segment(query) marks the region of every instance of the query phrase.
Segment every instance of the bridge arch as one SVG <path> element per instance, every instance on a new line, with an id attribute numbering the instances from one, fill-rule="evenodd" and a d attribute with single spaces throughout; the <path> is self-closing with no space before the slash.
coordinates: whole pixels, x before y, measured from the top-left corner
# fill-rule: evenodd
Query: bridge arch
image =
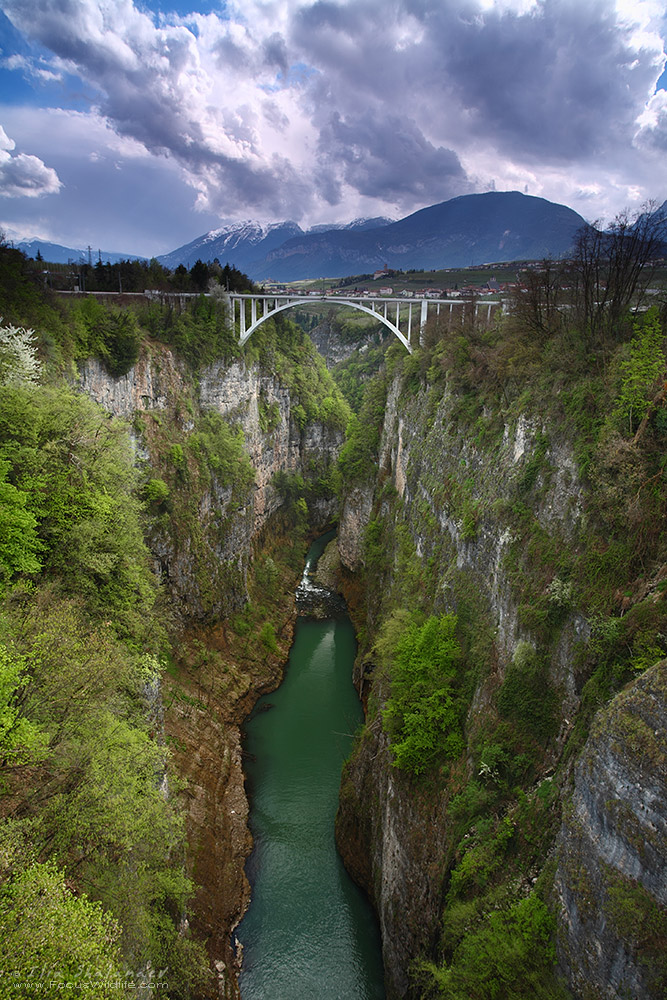
<path id="1" fill-rule="evenodd" d="M 236 294 L 231 293 L 230 298 L 232 324 L 235 325 L 237 316 L 236 302 L 239 303 L 240 346 L 245 344 L 255 330 L 268 319 L 283 311 L 299 306 L 321 302 L 337 306 L 347 306 L 363 312 L 380 321 L 395 335 L 408 351 L 412 353 L 410 338 L 412 323 L 413 302 L 396 300 L 371 300 L 371 307 L 356 298 L 333 298 L 329 296 L 279 296 Z M 399 329 L 400 306 L 408 306 L 408 337 Z M 250 326 L 246 326 L 246 317 L 245 304 L 249 299 L 251 306 Z M 388 306 L 395 303 L 396 308 L 396 323 L 389 318 Z M 425 309 L 421 307 L 421 326 L 425 321 Z M 258 316 L 258 306 L 261 302 L 262 314 Z M 376 304 L 383 307 L 381 311 L 375 308 Z"/>

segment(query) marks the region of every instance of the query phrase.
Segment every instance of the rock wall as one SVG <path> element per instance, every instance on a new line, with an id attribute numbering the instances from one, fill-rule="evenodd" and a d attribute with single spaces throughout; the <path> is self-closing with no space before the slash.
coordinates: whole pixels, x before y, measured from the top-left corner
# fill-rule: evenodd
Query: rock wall
<path id="1" fill-rule="evenodd" d="M 137 460 L 147 477 L 169 475 L 173 487 L 178 477 L 164 456 L 173 441 L 186 443 L 189 435 L 197 432 L 203 415 L 212 410 L 243 433 L 244 450 L 254 470 L 254 481 L 244 497 L 220 482 L 214 470 L 204 481 L 191 469 L 176 490 L 180 505 L 155 517 L 149 531 L 156 571 L 169 590 L 172 625 L 181 625 L 183 639 L 173 647 L 180 670 L 164 676 L 165 726 L 178 776 L 187 783 L 184 795 L 189 852 L 187 866 L 196 886 L 190 921 L 207 940 L 215 977 L 210 995 L 220 1000 L 238 1000 L 238 958 L 232 940 L 233 931 L 249 902 L 249 889 L 243 866 L 253 843 L 247 826 L 248 808 L 244 785 L 240 727 L 259 695 L 279 685 L 291 640 L 295 613 L 293 592 L 297 582 L 281 580 L 272 598 L 274 619 L 279 620 L 275 647 L 270 652 L 257 642 L 237 637 L 221 619 L 247 601 L 246 574 L 256 548 L 268 532 L 274 545 L 281 532 L 275 518 L 284 501 L 271 482 L 276 472 L 295 473 L 310 481 L 335 461 L 344 433 L 322 423 L 310 422 L 301 430 L 291 415 L 296 402 L 274 373 L 241 363 L 209 365 L 195 376 L 165 345 L 146 345 L 137 363 L 126 376 L 114 380 L 94 358 L 83 364 L 78 385 L 110 413 L 133 422 Z M 308 509 L 311 528 L 322 529 L 336 518 L 336 499 L 320 491 Z"/>
<path id="2" fill-rule="evenodd" d="M 620 997 L 662 997 L 667 991 L 664 960 L 665 932 L 667 928 L 667 881 L 665 877 L 667 850 L 667 661 L 661 661 L 621 692 L 596 718 L 590 736 L 576 766 L 574 788 L 558 840 L 559 865 L 555 883 L 561 913 L 560 958 L 578 995 L 597 1000 L 615 1000 Z"/>
<path id="3" fill-rule="evenodd" d="M 487 640 L 488 665 L 472 698 L 466 728 L 469 747 L 460 782 L 475 777 L 472 738 L 494 710 L 494 698 L 521 643 L 539 647 L 548 662 L 547 684 L 558 694 L 558 727 L 545 752 L 535 784 L 560 766 L 559 791 L 563 822 L 553 856 L 559 859 L 552 892 L 557 905 L 559 962 L 571 989 L 582 1000 L 652 1000 L 664 994 L 665 882 L 665 663 L 645 673 L 598 717 L 570 780 L 562 755 L 581 706 L 583 683 L 577 654 L 590 639 L 590 625 L 575 603 L 553 557 L 536 586 L 524 573 L 525 547 L 537 537 L 550 552 L 577 551 L 587 524 L 587 502 L 569 441 L 558 430 L 520 412 L 504 418 L 484 410 L 473 432 L 461 430 L 457 396 L 448 390 L 437 396 L 423 388 L 405 393 L 397 379 L 389 387 L 377 464 L 343 498 L 338 543 L 340 558 L 356 595 L 356 618 L 372 638 L 395 593 L 407 608 L 418 597 L 435 613 L 472 609 Z M 203 557 L 195 534 L 156 534 L 154 548 L 161 573 L 190 621 L 210 609 L 231 610 L 245 599 L 245 573 L 253 544 L 281 505 L 271 480 L 277 470 L 308 475 L 313 464 L 328 462 L 341 445 L 341 434 L 317 423 L 300 430 L 292 418 L 290 393 L 272 373 L 240 364 L 209 366 L 193 386 L 190 374 L 168 349 L 155 346 L 123 379 L 111 380 L 94 361 L 83 367 L 80 385 L 111 412 L 124 417 L 161 412 L 187 436 L 202 411 L 213 410 L 240 427 L 257 477 L 246 504 L 240 507 L 213 481 L 198 505 L 207 559 L 228 569 L 215 580 L 219 604 L 206 603 L 198 590 L 196 567 Z M 449 786 L 419 786 L 392 766 L 387 739 L 377 711 L 344 774 L 336 836 L 347 867 L 372 898 L 380 917 L 389 1000 L 419 996 L 408 972 L 413 958 L 435 954 L 454 849 Z M 246 889 L 241 865 L 247 846 L 236 715 L 224 709 L 216 719 L 186 701 L 180 732 L 188 731 L 181 762 L 191 781 L 191 841 L 206 860 L 200 907 L 225 969 L 234 963 L 227 934 Z M 355 671 L 359 690 L 381 706 L 386 695 L 367 641 Z M 380 545 L 387 568 L 381 579 L 368 568 L 367 529 L 372 522 L 386 526 Z M 325 497 L 311 513 L 321 526 L 335 517 L 333 502 Z M 136 438 L 138 459 L 150 461 L 152 441 L 149 433 Z M 403 578 L 408 549 L 413 550 L 412 594 Z M 234 984 L 222 968 L 222 995 L 236 997 Z M 374 587 L 360 599 L 357 577 L 373 579 Z M 530 519 L 532 536 L 521 536 L 520 517 Z M 554 623 L 546 640 L 541 624 L 544 614 Z M 526 892 L 540 871 L 524 877 Z"/>
<path id="4" fill-rule="evenodd" d="M 219 362 L 204 368 L 195 379 L 187 365 L 161 344 L 145 348 L 137 364 L 123 378 L 110 378 L 99 361 L 91 358 L 82 366 L 79 386 L 113 415 L 129 419 L 151 413 L 158 422 L 169 421 L 185 437 L 196 428 L 198 414 L 209 409 L 218 413 L 231 425 L 242 428 L 244 447 L 255 473 L 255 483 L 241 504 L 229 488 L 220 485 L 213 474 L 209 487 L 197 498 L 197 531 L 186 525 L 157 527 L 152 533 L 151 544 L 160 578 L 167 584 L 181 619 L 210 619 L 233 611 L 247 600 L 245 579 L 253 544 L 284 501 L 271 483 L 276 472 L 299 473 L 307 480 L 312 477 L 312 468 L 324 468 L 333 461 L 344 440 L 342 432 L 320 423 L 309 422 L 302 431 L 292 417 L 293 402 L 288 389 L 270 372 L 237 361 L 229 365 Z M 318 497 L 308 510 L 312 525 L 324 527 L 336 518 L 336 501 L 331 495 Z M 148 425 L 144 434 L 136 437 L 138 458 L 159 469 L 160 461 L 154 445 L 155 435 Z M 206 565 L 205 581 L 200 570 Z"/>
<path id="5" fill-rule="evenodd" d="M 581 703 L 582 683 L 575 653 L 590 640 L 588 620 L 569 599 L 568 585 L 553 570 L 544 572 L 539 599 L 557 625 L 545 640 L 532 595 L 522 592 L 522 547 L 528 545 L 517 530 L 517 506 L 527 509 L 533 537 L 544 539 L 551 552 L 576 550 L 587 524 L 586 498 L 569 442 L 556 430 L 519 414 L 503 425 L 493 413 L 481 414 L 478 437 L 459 431 L 455 397 L 446 390 L 435 403 L 426 391 L 401 393 L 398 380 L 389 387 L 377 467 L 366 483 L 355 484 L 343 501 L 339 534 L 340 561 L 353 573 L 363 572 L 368 522 L 384 525 L 386 534 L 380 541 L 390 568 L 363 601 L 366 628 L 373 637 L 387 605 L 384 595 L 400 590 L 402 566 L 394 529 L 397 523 L 411 541 L 420 572 L 415 585 L 429 591 L 431 612 L 458 611 L 465 599 L 489 637 L 489 666 L 473 696 L 466 728 L 469 748 L 492 708 L 495 696 L 520 643 L 528 643 L 548 658 L 548 683 L 558 696 L 558 731 L 549 743 L 536 781 L 557 767 Z M 646 974 L 637 973 L 628 940 L 623 941 L 606 905 L 592 902 L 599 884 L 592 874 L 602 863 L 644 889 L 655 905 L 664 905 L 665 866 L 664 757 L 665 691 L 658 692 L 658 676 L 664 677 L 664 664 L 653 678 L 648 675 L 614 710 L 616 720 L 625 704 L 625 722 L 606 732 L 608 716 L 598 723 L 579 768 L 572 816 L 562 832 L 558 888 L 561 907 L 563 973 L 581 998 L 658 997 Z M 381 920 L 388 998 L 418 996 L 407 972 L 414 957 L 434 955 L 440 935 L 444 899 L 454 846 L 447 811 L 450 789 L 431 785 L 426 792 L 393 767 L 378 711 L 344 774 L 336 836 L 346 864 L 374 901 Z M 367 647 L 365 657 L 357 666 L 356 683 L 381 706 L 387 695 Z M 591 878 L 574 880 L 565 859 L 574 857 Z M 402 592 L 399 602 L 409 608 L 418 593 Z M 642 742 L 642 763 L 631 749 L 631 740 Z M 561 780 L 564 803 L 570 794 L 566 778 Z M 467 778 L 475 777 L 468 749 Z M 609 984 L 591 993 L 593 982 Z"/>
<path id="6" fill-rule="evenodd" d="M 336 324 L 326 319 L 310 331 L 310 336 L 319 353 L 324 357 L 327 367 L 331 368 L 345 361 L 352 356 L 359 346 L 358 342 L 350 340 L 344 340 Z"/>

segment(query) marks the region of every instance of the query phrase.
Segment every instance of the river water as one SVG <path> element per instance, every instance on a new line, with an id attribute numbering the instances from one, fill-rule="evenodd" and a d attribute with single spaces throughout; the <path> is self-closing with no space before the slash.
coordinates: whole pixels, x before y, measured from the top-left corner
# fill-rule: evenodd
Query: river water
<path id="1" fill-rule="evenodd" d="M 254 848 L 246 869 L 252 888 L 252 902 L 236 934 L 244 949 L 240 986 L 243 1000 L 384 1000 L 384 992 L 379 927 L 369 901 L 350 879 L 335 848 L 334 827 L 342 763 L 351 750 L 352 736 L 364 717 L 351 677 L 357 643 L 347 614 L 340 612 L 325 621 L 299 617 L 284 681 L 278 690 L 260 699 L 246 725 L 244 745 Z M 302 608 L 313 591 L 308 575 L 331 534 L 313 543 L 298 594 Z"/>

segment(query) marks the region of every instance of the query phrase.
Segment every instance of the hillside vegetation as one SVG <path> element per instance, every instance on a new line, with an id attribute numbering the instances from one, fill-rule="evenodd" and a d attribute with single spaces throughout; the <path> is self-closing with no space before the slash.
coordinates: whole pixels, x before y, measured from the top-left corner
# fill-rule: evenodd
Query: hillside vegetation
<path id="1" fill-rule="evenodd" d="M 161 677 L 169 667 L 171 698 L 200 703 L 179 689 L 177 661 L 208 663 L 215 659 L 195 635 L 185 638 L 168 589 L 159 585 L 147 539 L 170 537 L 195 553 L 193 577 L 201 595 L 209 594 L 207 550 L 212 544 L 200 522 L 200 507 L 212 481 L 224 493 L 228 516 L 247 506 L 256 476 L 244 449 L 243 432 L 213 411 L 199 411 L 195 388 L 207 362 L 237 360 L 242 357 L 218 297 L 196 299 L 182 311 L 154 304 L 107 306 L 90 297 L 57 300 L 35 280 L 34 270 L 18 252 L 0 246 L 0 604 L 0 973 L 0 997 L 17 997 L 17 984 L 42 982 L 41 995 L 78 996 L 87 988 L 106 998 L 141 986 L 174 998 L 215 994 L 206 950 L 185 921 L 194 887 L 188 875 L 181 782 L 164 735 Z M 162 413 L 130 425 L 110 415 L 75 387 L 77 367 L 90 356 L 100 359 L 110 377 L 123 376 L 150 345 L 171 345 L 190 374 L 193 389 Z M 322 363 L 299 329 L 287 322 L 267 325 L 243 353 L 244 363 L 263 363 L 293 396 L 293 419 L 304 425 L 316 418 L 343 429 L 350 413 Z M 256 576 L 241 583 L 254 597 L 234 624 L 230 652 L 277 662 L 285 652 L 275 630 L 284 626 L 285 608 L 275 601 L 274 588 L 284 569 L 281 553 L 258 560 Z M 275 486 L 284 495 L 282 517 L 297 557 L 308 527 L 308 497 L 332 490 L 315 469 L 310 480 L 288 475 Z M 222 672 L 230 703 L 247 690 L 247 675 L 228 663 Z M 137 442 L 150 440 L 152 460 L 137 459 Z M 276 416 L 268 404 L 259 415 L 267 432 Z"/>

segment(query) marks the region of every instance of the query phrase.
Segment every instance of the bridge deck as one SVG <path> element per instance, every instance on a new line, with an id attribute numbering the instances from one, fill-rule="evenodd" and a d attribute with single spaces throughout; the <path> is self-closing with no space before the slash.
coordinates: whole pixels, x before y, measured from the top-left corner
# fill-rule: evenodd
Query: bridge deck
<path id="1" fill-rule="evenodd" d="M 258 326 L 273 315 L 286 309 L 301 305 L 305 306 L 323 302 L 330 305 L 349 306 L 360 310 L 380 320 L 404 345 L 408 351 L 412 351 L 413 315 L 419 311 L 419 332 L 421 336 L 427 321 L 429 311 L 433 306 L 438 316 L 443 306 L 447 307 L 451 316 L 455 307 L 463 308 L 471 302 L 464 298 L 447 299 L 402 297 L 371 295 L 322 295 L 246 293 L 230 293 L 231 320 L 234 327 L 237 320 L 237 302 L 240 337 L 240 344 L 245 343 Z M 494 307 L 501 307 L 503 303 L 496 300 L 475 300 L 475 315 L 485 308 L 488 322 Z M 400 330 L 401 315 L 405 317 L 407 312 L 406 333 Z M 249 301 L 250 305 L 249 323 L 246 314 L 246 305 Z"/>

